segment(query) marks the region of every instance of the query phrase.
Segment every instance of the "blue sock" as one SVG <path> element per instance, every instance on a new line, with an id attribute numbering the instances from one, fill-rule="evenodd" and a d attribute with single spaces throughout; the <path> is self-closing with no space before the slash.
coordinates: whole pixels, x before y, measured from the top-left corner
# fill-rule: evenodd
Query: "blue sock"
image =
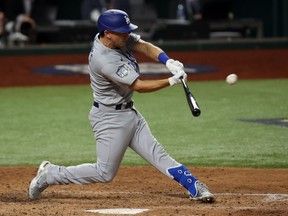
<path id="1" fill-rule="evenodd" d="M 199 180 L 198 179 L 192 175 L 186 167 L 182 165 L 181 165 L 177 167 L 168 168 L 167 171 L 174 179 L 176 181 L 179 183 L 190 192 L 192 196 L 196 196 L 197 192 L 195 185 L 195 182 Z"/>

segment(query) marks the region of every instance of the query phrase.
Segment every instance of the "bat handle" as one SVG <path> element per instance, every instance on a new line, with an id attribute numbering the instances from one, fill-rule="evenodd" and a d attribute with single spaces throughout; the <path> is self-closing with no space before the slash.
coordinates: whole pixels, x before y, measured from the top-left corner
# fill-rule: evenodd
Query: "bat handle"
<path id="1" fill-rule="evenodd" d="M 201 111 L 196 101 L 192 95 L 192 94 L 189 89 L 186 83 L 183 78 L 184 77 L 181 77 L 179 78 L 184 88 L 186 95 L 187 100 L 191 111 L 193 116 L 196 117 L 200 116 L 201 112 Z"/>
<path id="2" fill-rule="evenodd" d="M 185 84 L 184 79 L 182 75 L 180 78 L 179 78 L 182 84 L 186 86 L 186 82 Z"/>

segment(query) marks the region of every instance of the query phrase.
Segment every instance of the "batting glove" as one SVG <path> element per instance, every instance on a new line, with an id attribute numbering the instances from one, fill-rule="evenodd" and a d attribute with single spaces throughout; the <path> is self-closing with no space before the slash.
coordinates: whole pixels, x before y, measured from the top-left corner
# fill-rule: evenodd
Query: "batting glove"
<path id="1" fill-rule="evenodd" d="M 177 60 L 170 59 L 166 62 L 166 66 L 170 72 L 174 75 L 179 71 L 182 70 L 184 70 L 184 65 L 180 62 Z"/>
<path id="2" fill-rule="evenodd" d="M 170 86 L 174 86 L 173 85 L 181 83 L 181 80 L 179 79 L 184 79 L 186 82 L 187 78 L 187 74 L 183 71 L 185 70 L 179 70 L 176 74 L 168 79 L 169 81 Z"/>

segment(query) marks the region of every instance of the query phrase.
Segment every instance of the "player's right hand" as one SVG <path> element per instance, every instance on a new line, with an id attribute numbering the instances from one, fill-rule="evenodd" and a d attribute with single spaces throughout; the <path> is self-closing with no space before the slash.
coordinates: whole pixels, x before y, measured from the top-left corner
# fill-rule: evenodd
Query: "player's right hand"
<path id="1" fill-rule="evenodd" d="M 179 70 L 176 74 L 168 79 L 169 81 L 170 86 L 174 86 L 173 85 L 181 83 L 181 80 L 179 79 L 184 79 L 186 82 L 187 78 L 187 74 L 183 71 L 185 70 Z"/>
<path id="2" fill-rule="evenodd" d="M 166 66 L 170 72 L 174 75 L 179 71 L 182 70 L 184 70 L 184 65 L 180 62 L 178 60 L 170 59 L 166 62 Z"/>

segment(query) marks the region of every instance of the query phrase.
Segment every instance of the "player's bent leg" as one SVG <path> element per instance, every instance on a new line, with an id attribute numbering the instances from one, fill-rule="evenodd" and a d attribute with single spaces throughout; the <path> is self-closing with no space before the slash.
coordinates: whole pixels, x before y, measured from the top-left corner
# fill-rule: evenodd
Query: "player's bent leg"
<path id="1" fill-rule="evenodd" d="M 192 175 L 186 167 L 182 165 L 180 165 L 180 166 L 168 168 L 167 170 L 167 174 L 181 185 L 188 190 L 188 193 L 191 199 L 194 200 L 201 201 L 207 203 L 211 203 L 215 201 L 214 195 L 209 191 L 206 185 L 205 185 Z"/>
<path id="2" fill-rule="evenodd" d="M 115 176 L 117 172 L 119 166 L 115 167 L 115 165 L 110 165 L 104 164 L 99 161 L 93 164 L 83 164 L 76 166 L 71 166 L 67 167 L 55 165 L 47 161 L 43 161 L 40 165 L 38 169 L 37 174 L 32 180 L 29 187 L 29 198 L 33 200 L 39 198 L 41 194 L 49 185 L 68 184 L 73 183 L 82 185 L 82 184 L 111 182 Z"/>
<path id="3" fill-rule="evenodd" d="M 97 163 L 90 163 L 82 164 L 75 166 L 69 166 L 67 167 L 55 165 L 51 165 L 47 174 L 47 181 L 50 185 L 67 184 L 76 184 L 80 185 L 94 183 L 107 183 L 112 181 L 116 174 L 119 166 L 105 164 L 100 162 L 98 159 Z"/>

